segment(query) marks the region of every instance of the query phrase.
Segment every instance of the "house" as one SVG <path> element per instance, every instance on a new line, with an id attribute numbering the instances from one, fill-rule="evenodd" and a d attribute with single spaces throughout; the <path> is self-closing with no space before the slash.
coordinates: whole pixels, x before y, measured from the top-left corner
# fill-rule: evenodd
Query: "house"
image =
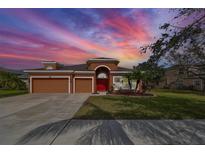
<path id="1" fill-rule="evenodd" d="M 202 76 L 205 80 L 205 66 L 203 65 L 198 65 L 187 67 L 182 67 L 178 65 L 176 65 L 166 69 L 165 72 L 164 77 L 163 77 L 161 82 L 159 82 L 158 87 L 162 88 L 179 89 L 195 90 L 202 91 L 204 88 L 205 84 L 203 78 L 202 80 Z"/>
<path id="2" fill-rule="evenodd" d="M 54 61 L 43 61 L 42 63 L 44 67 L 39 69 L 35 69 L 25 70 L 29 77 L 29 85 L 30 93 L 87 93 L 106 92 L 114 89 L 116 90 L 121 88 L 120 86 L 126 85 L 123 80 L 126 73 L 130 73 L 131 69 L 120 67 L 118 66 L 119 60 L 112 58 L 106 58 L 102 57 L 100 58 L 94 58 L 87 60 L 86 64 L 81 64 L 69 66 L 65 66 L 58 63 Z"/>

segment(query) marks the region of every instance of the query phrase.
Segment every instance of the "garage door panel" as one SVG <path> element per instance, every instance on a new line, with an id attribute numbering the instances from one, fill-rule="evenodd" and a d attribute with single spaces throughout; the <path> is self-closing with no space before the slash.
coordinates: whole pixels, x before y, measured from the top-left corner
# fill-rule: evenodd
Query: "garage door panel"
<path id="1" fill-rule="evenodd" d="M 68 93 L 68 79 L 61 78 L 49 79 L 36 78 L 32 80 L 32 85 L 33 87 L 32 86 L 33 93 Z"/>
<path id="2" fill-rule="evenodd" d="M 76 78 L 75 81 L 75 92 L 78 93 L 92 93 L 92 79 L 88 78 L 89 79 L 81 78 Z"/>

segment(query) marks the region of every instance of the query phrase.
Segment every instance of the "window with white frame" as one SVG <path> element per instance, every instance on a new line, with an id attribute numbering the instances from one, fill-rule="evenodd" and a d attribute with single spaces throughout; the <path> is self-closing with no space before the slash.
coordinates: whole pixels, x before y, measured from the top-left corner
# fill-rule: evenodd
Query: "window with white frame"
<path id="1" fill-rule="evenodd" d="M 122 79 L 122 77 L 121 76 L 118 76 L 114 77 L 114 82 L 116 83 L 120 83 Z"/>
<path id="2" fill-rule="evenodd" d="M 114 90 L 118 90 L 122 89 L 123 85 L 123 77 L 121 76 L 113 76 L 113 86 Z"/>
<path id="3" fill-rule="evenodd" d="M 114 90 L 126 89 L 130 89 L 130 84 L 129 86 L 128 79 L 124 76 L 113 76 L 113 86 Z M 131 83 L 131 88 L 134 89 L 135 89 L 136 85 L 136 81 L 134 80 L 132 80 Z"/>

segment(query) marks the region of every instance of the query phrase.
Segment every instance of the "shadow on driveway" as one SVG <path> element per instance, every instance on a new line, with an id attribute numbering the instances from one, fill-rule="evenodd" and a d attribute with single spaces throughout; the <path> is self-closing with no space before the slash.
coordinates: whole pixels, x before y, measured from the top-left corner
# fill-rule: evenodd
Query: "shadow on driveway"
<path id="1" fill-rule="evenodd" d="M 20 139 L 16 144 L 38 144 L 45 143 L 45 140 L 49 140 L 48 144 L 84 144 L 88 145 L 92 144 L 109 145 L 113 144 L 117 145 L 146 144 L 205 144 L 205 120 L 80 120 L 74 119 L 72 120 L 64 120 L 53 123 L 47 124 L 34 129 L 22 137 Z"/>

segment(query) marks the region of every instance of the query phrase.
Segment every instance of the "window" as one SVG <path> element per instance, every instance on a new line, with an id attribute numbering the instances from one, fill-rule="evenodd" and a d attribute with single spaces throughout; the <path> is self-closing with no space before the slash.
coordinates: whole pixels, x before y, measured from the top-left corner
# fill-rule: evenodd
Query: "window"
<path id="1" fill-rule="evenodd" d="M 201 86 L 201 80 L 194 80 L 193 82 L 194 86 L 199 87 Z"/>
<path id="2" fill-rule="evenodd" d="M 196 79 L 194 80 L 193 81 L 193 86 L 195 90 L 202 90 L 202 81 L 200 79 Z"/>
<path id="3" fill-rule="evenodd" d="M 99 73 L 97 76 L 97 78 L 102 79 L 108 78 L 107 75 L 108 74 L 103 73 Z"/>
<path id="4" fill-rule="evenodd" d="M 121 77 L 115 77 L 114 80 L 114 82 L 119 82 L 117 83 L 121 82 Z"/>
<path id="5" fill-rule="evenodd" d="M 131 82 L 131 87 L 130 87 L 127 77 L 123 76 L 113 76 L 113 84 L 114 90 L 125 89 L 131 89 L 129 88 L 135 89 L 136 87 L 136 80 L 129 81 Z"/>
<path id="6" fill-rule="evenodd" d="M 117 90 L 122 89 L 123 85 L 123 77 L 121 76 L 113 76 L 113 84 L 114 90 Z"/>
<path id="7" fill-rule="evenodd" d="M 51 66 L 47 66 L 46 69 L 48 70 L 52 70 L 54 68 Z"/>

